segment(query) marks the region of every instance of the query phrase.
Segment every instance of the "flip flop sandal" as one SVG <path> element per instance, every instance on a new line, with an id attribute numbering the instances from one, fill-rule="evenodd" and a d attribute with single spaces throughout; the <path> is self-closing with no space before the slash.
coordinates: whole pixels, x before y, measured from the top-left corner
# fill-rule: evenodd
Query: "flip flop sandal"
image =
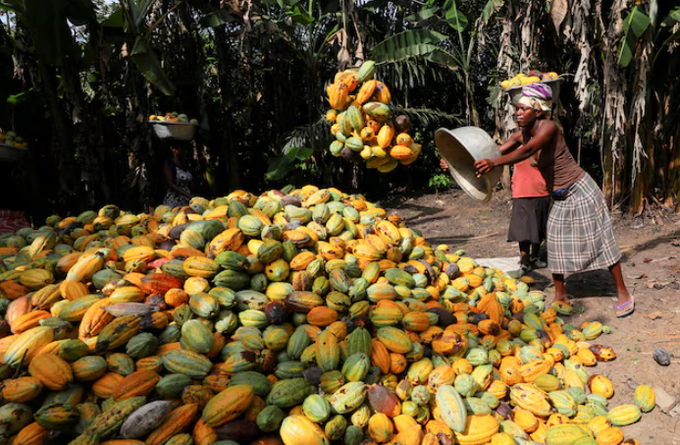
<path id="1" fill-rule="evenodd" d="M 635 305 L 634 298 L 635 297 L 631 296 L 629 301 L 622 304 L 616 306 L 617 314 L 617 318 L 622 318 L 627 316 L 631 314 L 635 311 Z"/>

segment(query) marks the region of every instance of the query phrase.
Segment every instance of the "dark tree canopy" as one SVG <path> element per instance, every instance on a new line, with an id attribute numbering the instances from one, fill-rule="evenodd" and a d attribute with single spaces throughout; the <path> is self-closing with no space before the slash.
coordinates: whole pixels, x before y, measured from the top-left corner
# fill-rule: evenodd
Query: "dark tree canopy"
<path id="1" fill-rule="evenodd" d="M 579 162 L 599 180 L 612 207 L 625 202 L 631 212 L 641 212 L 651 201 L 680 211 L 680 118 L 680 59 L 676 56 L 680 7 L 652 0 L 607 2 L 594 0 L 585 12 L 580 2 L 508 0 L 371 1 L 277 0 L 226 1 L 208 0 L 122 0 L 115 2 L 72 0 L 45 3 L 38 0 L 0 0 L 0 128 L 25 136 L 30 148 L 24 160 L 7 164 L 1 208 L 24 209 L 39 219 L 50 213 L 73 213 L 112 202 L 133 210 L 158 205 L 164 193 L 163 164 L 169 148 L 153 135 L 147 116 L 176 110 L 200 121 L 189 168 L 200 178 L 195 193 L 212 198 L 238 188 L 259 191 L 292 183 L 340 187 L 377 198 L 399 186 L 420 187 L 447 185 L 448 178 L 440 173 L 433 135 L 437 128 L 477 124 L 500 140 L 512 129 L 512 109 L 498 84 L 516 73 L 535 69 L 565 74 L 557 117 Z M 395 111 L 409 116 L 416 140 L 424 146 L 418 162 L 385 175 L 331 156 L 325 87 L 337 71 L 370 59 L 378 63 L 377 76 L 391 87 Z"/>

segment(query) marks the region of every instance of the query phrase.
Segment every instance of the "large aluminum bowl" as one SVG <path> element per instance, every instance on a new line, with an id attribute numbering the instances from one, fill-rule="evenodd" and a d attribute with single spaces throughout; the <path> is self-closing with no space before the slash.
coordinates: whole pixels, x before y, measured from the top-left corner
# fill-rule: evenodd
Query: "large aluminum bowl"
<path id="1" fill-rule="evenodd" d="M 177 122 L 149 121 L 148 122 L 154 130 L 156 135 L 161 139 L 170 138 L 178 140 L 193 140 L 198 124 L 193 123 Z"/>
<path id="2" fill-rule="evenodd" d="M 456 182 L 470 197 L 482 202 L 488 202 L 491 198 L 494 187 L 501 177 L 502 167 L 496 167 L 479 178 L 474 167 L 474 162 L 481 159 L 494 158 L 500 156 L 500 152 L 496 143 L 484 130 L 473 126 L 468 126 L 450 130 L 441 127 L 435 134 L 436 145 L 441 155 L 449 165 L 449 171 Z"/>

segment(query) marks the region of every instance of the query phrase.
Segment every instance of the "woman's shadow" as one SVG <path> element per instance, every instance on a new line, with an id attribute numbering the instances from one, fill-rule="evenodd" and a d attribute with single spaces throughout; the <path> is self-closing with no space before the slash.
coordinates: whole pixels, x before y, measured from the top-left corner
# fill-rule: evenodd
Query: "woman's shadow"
<path id="1" fill-rule="evenodd" d="M 566 290 L 569 295 L 574 298 L 612 297 L 617 297 L 616 285 L 609 271 L 607 270 L 595 270 L 590 271 L 575 273 L 568 275 L 565 281 Z"/>

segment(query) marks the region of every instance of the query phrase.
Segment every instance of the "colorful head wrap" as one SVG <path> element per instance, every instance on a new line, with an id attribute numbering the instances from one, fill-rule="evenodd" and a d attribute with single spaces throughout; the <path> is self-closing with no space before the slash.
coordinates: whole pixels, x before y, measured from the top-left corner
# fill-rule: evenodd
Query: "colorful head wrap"
<path id="1" fill-rule="evenodd" d="M 537 110 L 542 110 L 547 117 L 550 117 L 552 109 L 552 91 L 551 87 L 543 83 L 537 82 L 531 84 L 525 85 L 522 89 L 519 103 L 530 107 Z"/>

